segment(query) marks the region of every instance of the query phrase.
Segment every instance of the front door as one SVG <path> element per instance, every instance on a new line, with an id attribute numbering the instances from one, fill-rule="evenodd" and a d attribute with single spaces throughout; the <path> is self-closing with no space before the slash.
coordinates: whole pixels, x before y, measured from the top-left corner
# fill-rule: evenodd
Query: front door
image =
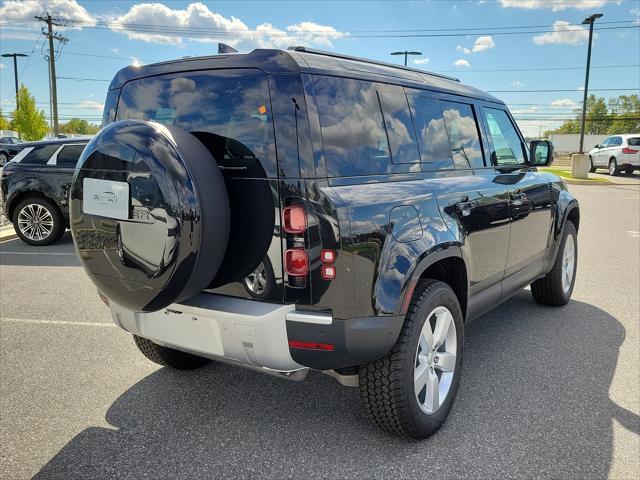
<path id="1" fill-rule="evenodd" d="M 536 171 L 527 164 L 527 155 L 525 144 L 508 112 L 502 109 L 483 107 L 484 118 L 489 135 L 492 162 L 503 172 L 496 180 L 506 186 L 508 191 L 511 222 L 509 249 L 507 257 L 503 290 L 503 296 L 511 293 L 512 289 L 520 288 L 540 274 L 543 268 L 543 262 L 549 242 L 553 220 L 553 194 L 550 174 Z"/>

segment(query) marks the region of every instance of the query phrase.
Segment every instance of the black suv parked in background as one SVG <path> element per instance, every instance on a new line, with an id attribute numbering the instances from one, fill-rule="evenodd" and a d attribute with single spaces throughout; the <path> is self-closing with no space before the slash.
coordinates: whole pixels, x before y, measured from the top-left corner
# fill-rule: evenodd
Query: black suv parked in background
<path id="1" fill-rule="evenodd" d="M 68 213 L 68 195 L 75 167 L 79 158 L 89 139 L 85 138 L 70 138 L 35 142 L 21 143 L 21 151 L 3 167 L 0 176 L 0 184 L 5 213 L 12 222 L 16 232 L 27 244 L 42 246 L 56 242 L 69 226 Z"/>
<path id="2" fill-rule="evenodd" d="M 450 411 L 460 379 L 466 323 L 494 307 L 528 284 L 537 302 L 560 306 L 569 301 L 575 281 L 579 206 L 559 177 L 536 170 L 552 161 L 552 144 L 538 140 L 527 146 L 504 102 L 454 79 L 413 69 L 298 47 L 287 51 L 266 50 L 189 59 L 121 70 L 111 83 L 106 101 L 103 130 L 87 145 L 77 168 L 71 192 L 71 228 L 80 259 L 110 309 L 115 323 L 132 334 L 142 353 L 159 364 L 181 369 L 195 368 L 214 358 L 298 381 L 312 368 L 326 372 L 344 384 L 359 387 L 366 412 L 384 429 L 421 439 L 437 431 Z"/>

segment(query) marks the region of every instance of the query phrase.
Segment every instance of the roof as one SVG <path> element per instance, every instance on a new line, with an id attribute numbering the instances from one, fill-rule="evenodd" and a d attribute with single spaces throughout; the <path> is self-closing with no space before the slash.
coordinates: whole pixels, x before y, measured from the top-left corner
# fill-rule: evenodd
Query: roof
<path id="1" fill-rule="evenodd" d="M 129 66 L 119 71 L 111 82 L 109 89 L 119 89 L 127 82 L 135 79 L 178 72 L 222 68 L 258 68 L 269 74 L 279 74 L 304 73 L 339 76 L 383 82 L 477 98 L 489 101 L 503 103 L 495 97 L 471 86 L 463 84 L 456 78 L 403 66 L 301 47 L 292 47 L 288 50 L 272 49 L 256 49 L 248 53 L 230 53 L 200 57 L 187 57 L 180 59 L 137 67 Z"/>
<path id="2" fill-rule="evenodd" d="M 91 140 L 92 137 L 84 136 L 82 137 L 56 138 L 37 141 L 23 142 L 19 144 L 22 147 L 34 147 L 53 144 L 58 145 L 80 143 L 86 143 Z"/>

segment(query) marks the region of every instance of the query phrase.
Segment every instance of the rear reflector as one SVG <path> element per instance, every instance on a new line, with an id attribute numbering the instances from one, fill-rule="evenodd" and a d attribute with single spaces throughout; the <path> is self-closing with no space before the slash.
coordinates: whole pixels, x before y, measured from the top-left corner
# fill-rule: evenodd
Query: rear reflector
<path id="1" fill-rule="evenodd" d="M 294 248 L 295 249 L 290 249 L 285 252 L 285 270 L 288 275 L 296 277 L 302 277 L 307 275 L 308 271 L 308 260 L 306 251 L 304 249 Z"/>
<path id="2" fill-rule="evenodd" d="M 305 232 L 307 224 L 305 209 L 301 206 L 288 206 L 283 209 L 283 228 L 286 233 L 299 234 Z"/>
<path id="3" fill-rule="evenodd" d="M 336 275 L 336 270 L 335 266 L 331 265 L 322 265 L 321 270 L 321 277 L 326 280 L 330 280 L 335 279 Z"/>
<path id="4" fill-rule="evenodd" d="M 626 154 L 634 154 L 639 152 L 640 150 L 632 149 L 633 148 L 624 147 L 622 150 L 623 153 Z"/>
<path id="5" fill-rule="evenodd" d="M 315 350 L 330 351 L 334 351 L 334 345 L 332 344 L 321 343 L 301 341 L 293 340 L 289 340 L 288 343 L 290 348 L 306 349 Z"/>

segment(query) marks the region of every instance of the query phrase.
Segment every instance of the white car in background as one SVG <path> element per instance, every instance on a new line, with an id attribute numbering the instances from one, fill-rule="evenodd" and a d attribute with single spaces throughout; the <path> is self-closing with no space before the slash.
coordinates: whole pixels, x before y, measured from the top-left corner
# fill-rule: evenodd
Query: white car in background
<path id="1" fill-rule="evenodd" d="M 595 172 L 597 168 L 607 168 L 610 175 L 616 175 L 623 171 L 630 174 L 635 170 L 640 170 L 640 134 L 624 134 L 620 135 L 614 135 L 606 138 L 602 144 L 596 146 L 589 152 L 590 168 L 591 173 Z"/>

